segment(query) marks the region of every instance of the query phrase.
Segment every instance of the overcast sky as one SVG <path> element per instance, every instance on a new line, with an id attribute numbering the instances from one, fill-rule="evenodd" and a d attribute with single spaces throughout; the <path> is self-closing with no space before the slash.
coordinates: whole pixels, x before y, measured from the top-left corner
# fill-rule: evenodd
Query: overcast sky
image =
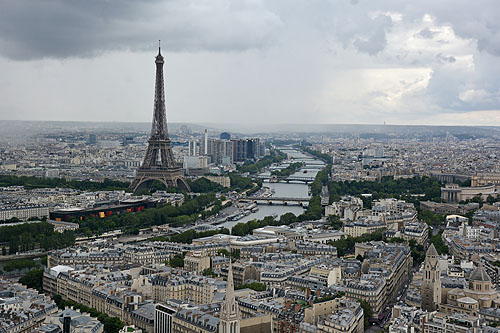
<path id="1" fill-rule="evenodd" d="M 383 0 L 68 0 L 0 0 L 0 119 L 41 120 L 122 121 L 151 122 L 154 87 L 154 57 L 157 52 L 157 40 L 162 39 L 162 52 L 166 58 L 165 71 L 168 119 L 172 122 L 281 123 L 439 124 L 460 125 L 500 125 L 500 6 L 497 0 Z"/>

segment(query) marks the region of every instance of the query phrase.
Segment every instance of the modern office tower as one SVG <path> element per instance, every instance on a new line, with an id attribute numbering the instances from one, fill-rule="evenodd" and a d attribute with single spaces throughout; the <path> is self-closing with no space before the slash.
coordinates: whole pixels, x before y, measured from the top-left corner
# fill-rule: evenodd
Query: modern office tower
<path id="1" fill-rule="evenodd" d="M 233 163 L 233 142 L 228 140 L 213 139 L 209 139 L 207 144 L 208 150 L 207 155 L 211 157 L 212 163 L 222 164 L 224 156 L 225 157 L 224 162 L 229 158 L 229 163 Z"/>
<path id="2" fill-rule="evenodd" d="M 207 129 L 205 129 L 204 134 L 202 146 L 203 148 L 203 153 L 204 155 L 208 155 L 208 134 Z"/>
<path id="3" fill-rule="evenodd" d="M 232 139 L 233 145 L 233 156 L 234 162 L 243 162 L 249 159 L 257 159 L 263 156 L 265 151 L 262 147 L 261 143 L 259 138 L 252 138 L 250 139 Z"/>
<path id="4" fill-rule="evenodd" d="M 197 141 L 195 140 L 190 140 L 188 143 L 188 155 L 191 156 L 197 156 Z"/>
<path id="5" fill-rule="evenodd" d="M 176 162 L 172 150 L 167 127 L 165 99 L 163 69 L 164 60 L 159 47 L 159 52 L 155 59 L 156 69 L 156 77 L 154 107 L 154 114 L 151 133 L 145 157 L 142 165 L 138 170 L 135 178 L 130 187 L 136 192 L 141 188 L 149 186 L 154 181 L 159 181 L 168 187 L 179 187 L 189 192 L 189 186 L 183 177 L 181 168 Z"/>
<path id="6" fill-rule="evenodd" d="M 233 161 L 236 162 L 243 162 L 247 160 L 247 145 L 246 140 L 242 139 L 232 139 L 233 147 Z"/>

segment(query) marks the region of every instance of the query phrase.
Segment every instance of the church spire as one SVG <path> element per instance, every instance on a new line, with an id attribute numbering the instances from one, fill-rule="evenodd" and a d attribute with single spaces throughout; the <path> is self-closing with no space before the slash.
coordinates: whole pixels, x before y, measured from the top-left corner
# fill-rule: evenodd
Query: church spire
<path id="1" fill-rule="evenodd" d="M 224 300 L 220 313 L 220 324 L 219 332 L 224 333 L 240 333 L 240 317 L 238 305 L 235 298 L 234 293 L 234 287 L 232 266 L 232 262 L 230 261 L 228 269 L 228 276 L 226 284 L 226 294 Z"/>
<path id="2" fill-rule="evenodd" d="M 423 276 L 421 288 L 421 306 L 422 310 L 429 311 L 433 311 L 437 310 L 441 301 L 441 284 L 439 262 L 439 257 L 434 245 L 431 243 L 426 253 L 424 264 Z"/>
<path id="3" fill-rule="evenodd" d="M 229 266 L 227 282 L 226 290 L 225 303 L 226 307 L 234 298 L 234 283 L 233 278 L 232 263 L 230 260 Z"/>

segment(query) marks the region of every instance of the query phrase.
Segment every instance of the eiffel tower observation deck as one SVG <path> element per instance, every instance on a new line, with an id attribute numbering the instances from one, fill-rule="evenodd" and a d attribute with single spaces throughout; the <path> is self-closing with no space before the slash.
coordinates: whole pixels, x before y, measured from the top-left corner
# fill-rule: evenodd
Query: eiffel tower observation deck
<path id="1" fill-rule="evenodd" d="M 135 177 L 130 187 L 136 192 L 146 188 L 150 188 L 154 181 L 158 181 L 162 183 L 167 187 L 179 187 L 181 190 L 190 191 L 189 187 L 186 181 L 183 177 L 181 167 L 175 161 L 171 146 L 171 142 L 168 135 L 166 112 L 164 84 L 163 70 L 164 58 L 161 54 L 161 50 L 159 45 L 158 54 L 155 59 L 156 69 L 155 94 L 154 103 L 154 111 L 151 134 L 148 144 L 147 150 L 142 164 L 138 169 Z"/>

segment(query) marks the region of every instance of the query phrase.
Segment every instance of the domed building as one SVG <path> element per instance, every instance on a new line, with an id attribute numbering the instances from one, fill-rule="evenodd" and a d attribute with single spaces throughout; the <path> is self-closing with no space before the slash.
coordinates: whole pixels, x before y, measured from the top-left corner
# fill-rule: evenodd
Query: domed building
<path id="1" fill-rule="evenodd" d="M 475 270 L 470 274 L 468 287 L 464 289 L 455 288 L 449 291 L 446 298 L 447 300 L 446 304 L 442 304 L 438 307 L 440 311 L 448 313 L 462 313 L 477 316 L 479 310 L 487 308 L 496 308 L 500 307 L 500 296 L 493 286 L 490 278 L 483 267 L 482 263 L 479 263 Z"/>
<path id="2" fill-rule="evenodd" d="M 478 267 L 471 273 L 469 280 L 469 287 L 464 290 L 465 295 L 469 297 L 474 299 L 479 302 L 479 308 L 497 307 L 499 302 L 499 294 L 493 286 L 490 278 L 484 268 L 482 263 L 479 263 Z"/>

